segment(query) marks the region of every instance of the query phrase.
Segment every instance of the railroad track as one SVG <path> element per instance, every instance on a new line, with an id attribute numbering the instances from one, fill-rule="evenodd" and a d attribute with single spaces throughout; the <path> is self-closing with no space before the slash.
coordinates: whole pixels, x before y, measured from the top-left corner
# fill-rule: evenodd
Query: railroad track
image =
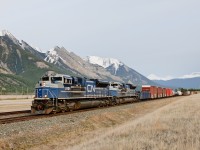
<path id="1" fill-rule="evenodd" d="M 71 114 L 83 112 L 88 111 L 92 111 L 98 109 L 104 109 L 110 107 L 111 107 L 113 106 L 109 106 L 107 107 L 100 107 L 90 108 L 78 110 L 68 112 L 60 113 L 53 114 L 43 115 L 30 115 L 24 116 L 14 117 L 4 118 L 0 119 L 0 124 L 7 124 L 12 123 L 25 121 L 37 119 L 48 118 L 58 116 Z"/>
<path id="2" fill-rule="evenodd" d="M 30 110 L 25 110 L 21 111 L 17 111 L 5 112 L 0 113 L 0 117 L 1 116 L 13 115 L 18 114 L 31 113 L 31 111 Z"/>
<path id="3" fill-rule="evenodd" d="M 37 119 L 48 118 L 58 116 L 71 114 L 83 112 L 88 111 L 92 111 L 98 109 L 103 109 L 111 107 L 114 107 L 112 106 L 109 106 L 105 107 L 98 107 L 83 109 L 71 111 L 62 113 L 51 114 L 45 115 L 30 115 L 24 116 L 14 117 L 4 118 L 0 119 L 0 124 L 7 124 L 12 123 L 25 121 Z M 125 105 L 130 103 L 124 103 L 126 104 L 122 104 Z M 116 107 L 121 105 L 115 105 Z"/>

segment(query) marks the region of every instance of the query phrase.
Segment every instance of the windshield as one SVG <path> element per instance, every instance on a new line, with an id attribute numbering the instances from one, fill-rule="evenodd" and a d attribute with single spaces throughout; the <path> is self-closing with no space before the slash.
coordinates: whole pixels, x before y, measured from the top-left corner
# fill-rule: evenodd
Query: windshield
<path id="1" fill-rule="evenodd" d="M 58 81 L 62 81 L 62 77 L 51 77 L 51 81 L 53 82 Z"/>
<path id="2" fill-rule="evenodd" d="M 40 80 L 45 81 L 49 81 L 49 77 L 42 77 L 42 79 Z"/>

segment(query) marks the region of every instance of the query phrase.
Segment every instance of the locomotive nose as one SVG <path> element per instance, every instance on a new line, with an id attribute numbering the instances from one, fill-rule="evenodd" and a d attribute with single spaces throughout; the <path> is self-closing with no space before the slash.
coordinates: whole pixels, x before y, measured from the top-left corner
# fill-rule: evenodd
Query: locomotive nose
<path id="1" fill-rule="evenodd" d="M 44 82 L 40 82 L 39 85 L 41 87 L 45 87 L 46 85 L 46 83 Z"/>

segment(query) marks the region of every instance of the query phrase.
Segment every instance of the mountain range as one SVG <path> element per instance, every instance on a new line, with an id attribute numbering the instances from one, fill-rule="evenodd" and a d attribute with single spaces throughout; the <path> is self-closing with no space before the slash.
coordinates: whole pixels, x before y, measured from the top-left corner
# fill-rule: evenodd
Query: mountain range
<path id="1" fill-rule="evenodd" d="M 193 78 L 200 77 L 200 72 L 192 72 L 194 73 L 184 75 L 179 77 L 165 76 L 167 77 L 160 77 L 154 74 L 149 74 L 151 75 L 147 76 L 148 79 L 153 80 L 164 80 L 165 81 L 173 79 L 184 79 Z"/>
<path id="2" fill-rule="evenodd" d="M 34 86 L 43 74 L 48 71 L 54 71 L 58 73 L 62 73 L 77 76 L 100 79 L 103 80 L 124 82 L 128 83 L 132 83 L 136 85 L 140 85 L 145 84 L 155 85 L 155 83 L 139 73 L 133 69 L 129 67 L 122 62 L 116 59 L 110 58 L 102 58 L 95 56 L 89 56 L 84 59 L 72 52 L 68 51 L 63 47 L 56 46 L 52 49 L 44 53 L 33 47 L 29 44 L 23 40 L 19 40 L 8 31 L 4 30 L 5 31 L 0 32 L 0 89 L 2 92 L 2 89 L 7 92 L 24 92 L 25 87 L 27 90 L 26 92 L 34 92 Z"/>
<path id="3" fill-rule="evenodd" d="M 200 77 L 196 77 L 192 78 L 178 79 L 173 79 L 165 81 L 163 80 L 152 80 L 158 84 L 163 85 L 167 87 L 179 88 L 192 89 L 200 89 Z"/>
<path id="4" fill-rule="evenodd" d="M 158 84 L 163 85 L 169 87 L 177 88 L 181 88 L 192 89 L 192 88 L 196 89 L 200 89 L 200 72 L 196 72 L 186 75 L 182 75 L 184 76 L 174 78 L 169 76 L 164 78 L 163 77 L 159 77 L 156 75 L 152 74 L 147 77 Z"/>

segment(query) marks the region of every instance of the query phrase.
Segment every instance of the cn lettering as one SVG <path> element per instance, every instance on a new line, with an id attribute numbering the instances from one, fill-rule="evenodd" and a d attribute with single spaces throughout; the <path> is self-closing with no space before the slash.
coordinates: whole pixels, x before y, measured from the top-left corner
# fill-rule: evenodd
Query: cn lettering
<path id="1" fill-rule="evenodd" d="M 95 86 L 93 85 L 87 85 L 87 92 L 95 92 Z"/>

